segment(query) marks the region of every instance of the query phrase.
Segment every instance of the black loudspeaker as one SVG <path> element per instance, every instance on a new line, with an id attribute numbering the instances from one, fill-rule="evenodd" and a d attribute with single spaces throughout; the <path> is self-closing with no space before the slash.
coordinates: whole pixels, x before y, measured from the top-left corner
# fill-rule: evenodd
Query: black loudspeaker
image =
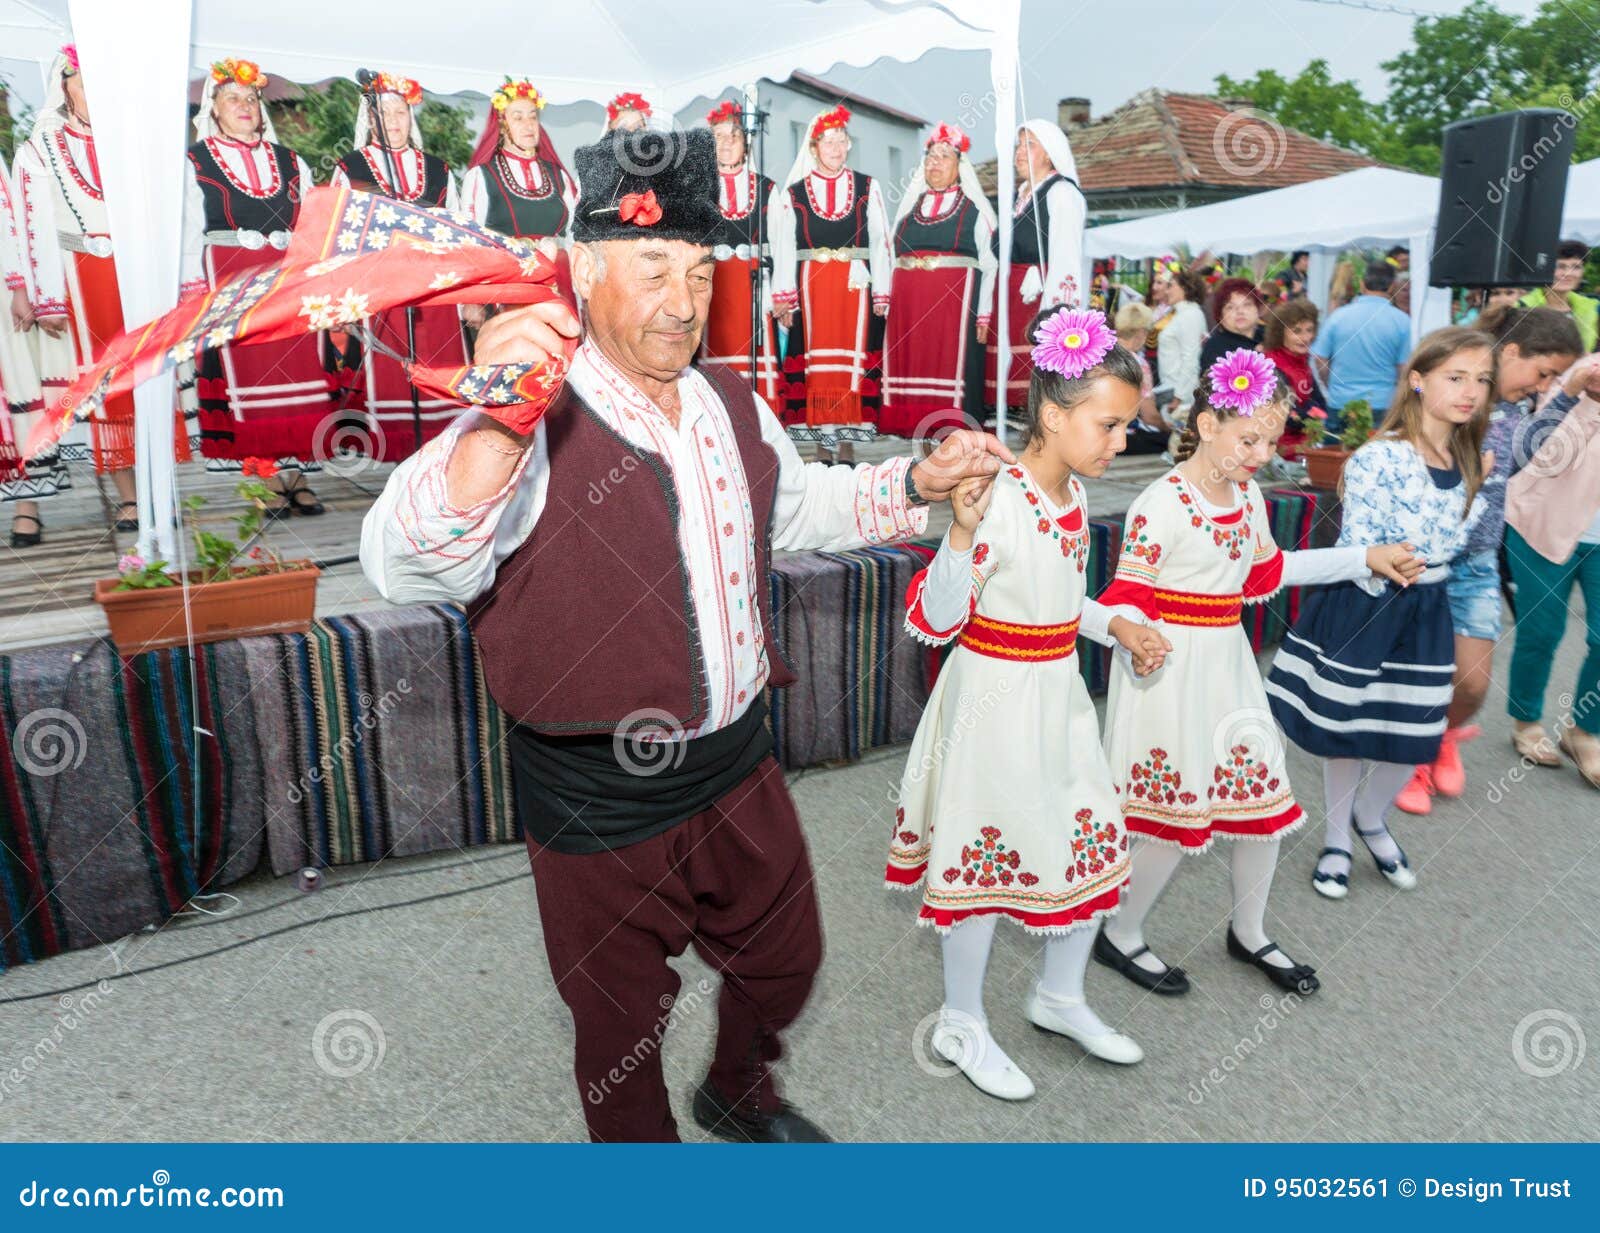
<path id="1" fill-rule="evenodd" d="M 1440 198 L 1429 276 L 1432 286 L 1548 286 L 1553 276 L 1576 118 L 1564 110 L 1529 109 L 1455 122 L 1444 129 Z"/>

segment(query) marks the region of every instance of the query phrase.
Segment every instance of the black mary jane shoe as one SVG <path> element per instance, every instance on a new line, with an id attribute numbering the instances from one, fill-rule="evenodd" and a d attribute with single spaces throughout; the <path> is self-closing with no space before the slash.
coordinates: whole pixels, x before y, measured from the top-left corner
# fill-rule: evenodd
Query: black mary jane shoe
<path id="1" fill-rule="evenodd" d="M 15 517 L 10 539 L 11 548 L 21 548 L 35 546 L 42 542 L 42 522 L 37 515 L 18 513 Z M 25 519 L 31 521 L 34 525 L 34 530 L 24 532 L 16 529 L 16 522 Z"/>
<path id="2" fill-rule="evenodd" d="M 285 490 L 284 494 L 288 503 L 287 510 L 295 515 L 314 516 L 325 514 L 326 509 L 310 488 L 302 483 L 294 488 Z"/>
<path id="3" fill-rule="evenodd" d="M 1312 876 L 1313 889 L 1324 898 L 1335 900 L 1343 899 L 1347 896 L 1349 887 L 1349 871 L 1341 873 L 1325 873 L 1319 868 L 1322 857 L 1339 856 L 1353 862 L 1352 854 L 1346 849 L 1326 847 L 1318 855 L 1318 868 L 1314 869 Z"/>
<path id="4" fill-rule="evenodd" d="M 1168 966 L 1160 973 L 1151 972 L 1134 962 L 1139 956 L 1149 952 L 1150 948 L 1146 945 L 1127 955 L 1110 942 L 1103 930 L 1096 934 L 1092 953 L 1096 961 L 1117 971 L 1142 988 L 1161 995 L 1172 996 L 1186 994 L 1192 986 L 1182 968 Z"/>
<path id="5" fill-rule="evenodd" d="M 118 511 L 120 515 L 122 511 L 132 508 L 135 512 L 134 517 L 118 517 L 114 523 L 115 530 L 119 532 L 137 532 L 140 526 L 137 514 L 137 501 L 130 501 L 119 502 Z"/>
<path id="6" fill-rule="evenodd" d="M 1273 983 L 1284 990 L 1305 996 L 1316 992 L 1320 987 L 1314 968 L 1308 965 L 1296 964 L 1290 967 L 1282 967 L 1266 961 L 1265 956 L 1274 951 L 1289 957 L 1273 942 L 1255 951 L 1248 950 L 1237 938 L 1230 925 L 1227 934 L 1227 949 L 1230 956 L 1253 965 L 1265 973 Z"/>
<path id="7" fill-rule="evenodd" d="M 786 1103 L 773 1113 L 750 1113 L 726 1101 L 707 1078 L 695 1090 L 692 1108 L 694 1120 L 701 1129 L 718 1138 L 740 1143 L 826 1143 L 834 1140 Z"/>

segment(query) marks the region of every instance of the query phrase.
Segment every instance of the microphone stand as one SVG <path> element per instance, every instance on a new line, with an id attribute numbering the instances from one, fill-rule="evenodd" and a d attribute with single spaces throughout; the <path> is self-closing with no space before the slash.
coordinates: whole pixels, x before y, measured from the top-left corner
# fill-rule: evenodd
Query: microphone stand
<path id="1" fill-rule="evenodd" d="M 416 360 L 416 307 L 409 305 L 404 309 L 406 332 L 406 358 L 404 362 L 411 403 L 414 441 L 413 452 L 419 451 L 423 443 L 423 434 L 420 407 L 420 393 L 411 378 L 410 371 Z M 388 195 L 398 200 L 400 181 L 394 149 L 389 142 L 379 106 L 379 93 L 375 90 L 366 90 L 365 104 L 369 110 L 369 124 L 382 150 L 390 188 Z"/>
<path id="2" fill-rule="evenodd" d="M 763 310 L 763 283 L 768 262 L 765 252 L 766 202 L 759 200 L 764 164 L 764 141 L 769 113 L 755 106 L 742 109 L 741 118 L 745 136 L 745 159 L 747 167 L 751 165 L 753 143 L 755 173 L 751 191 L 751 237 L 752 259 L 750 268 L 751 320 L 749 360 L 752 392 L 760 396 L 760 360 L 767 324 Z M 776 367 L 777 360 L 774 354 L 773 361 Z"/>

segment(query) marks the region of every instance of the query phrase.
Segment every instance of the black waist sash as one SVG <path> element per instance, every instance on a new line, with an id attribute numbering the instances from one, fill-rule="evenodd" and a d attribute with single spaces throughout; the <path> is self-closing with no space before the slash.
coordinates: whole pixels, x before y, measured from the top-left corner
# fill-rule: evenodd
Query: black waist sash
<path id="1" fill-rule="evenodd" d="M 774 749 L 763 699 L 758 698 L 744 714 L 728 726 L 692 739 L 650 742 L 619 734 L 571 737 L 546 737 L 519 723 L 509 730 L 508 740 L 518 813 L 526 834 L 535 842 L 560 853 L 587 854 L 628 846 L 658 835 L 708 807 L 746 778 Z"/>

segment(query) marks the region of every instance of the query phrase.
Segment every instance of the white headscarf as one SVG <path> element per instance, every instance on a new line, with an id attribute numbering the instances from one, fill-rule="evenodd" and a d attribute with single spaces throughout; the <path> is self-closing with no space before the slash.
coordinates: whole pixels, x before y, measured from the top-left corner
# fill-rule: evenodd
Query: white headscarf
<path id="1" fill-rule="evenodd" d="M 370 120 L 371 105 L 368 100 L 367 93 L 363 91 L 356 116 L 354 135 L 354 149 L 363 150 L 372 139 Z M 424 148 L 418 116 L 421 104 L 409 107 L 410 115 L 410 145 L 420 152 Z M 381 107 L 382 94 L 378 95 Z M 394 95 L 403 99 L 403 95 Z"/>
<path id="2" fill-rule="evenodd" d="M 811 135 L 819 121 L 826 116 L 832 114 L 835 108 L 816 113 L 808 123 L 804 131 L 796 159 L 784 183 L 786 186 L 801 182 L 811 173 L 819 170 L 812 148 Z"/>
<path id="3" fill-rule="evenodd" d="M 224 135 L 215 122 L 213 113 L 215 92 L 218 85 L 209 70 L 205 77 L 198 111 L 194 119 L 194 124 L 197 140 L 203 141 L 211 137 Z M 275 129 L 262 92 L 258 86 L 257 91 L 262 119 L 261 139 L 272 144 L 277 144 Z"/>
<path id="4" fill-rule="evenodd" d="M 1075 182 L 1079 182 L 1077 167 L 1069 139 L 1057 123 L 1043 119 L 1030 119 L 1021 126 L 1032 134 L 1048 155 L 1057 173 Z"/>
<path id="5" fill-rule="evenodd" d="M 28 138 L 63 126 L 66 122 L 67 102 L 62 73 L 71 66 L 63 50 L 58 52 L 51 63 L 44 100 L 33 116 Z"/>
<path id="6" fill-rule="evenodd" d="M 965 196 L 973 202 L 992 229 L 997 229 L 998 223 L 993 209 L 983 192 L 974 168 L 966 153 L 958 151 L 958 183 Z M 893 229 L 897 230 L 901 222 L 914 210 L 924 194 L 928 191 L 923 160 L 919 161 L 905 194 L 901 201 L 893 222 Z"/>

